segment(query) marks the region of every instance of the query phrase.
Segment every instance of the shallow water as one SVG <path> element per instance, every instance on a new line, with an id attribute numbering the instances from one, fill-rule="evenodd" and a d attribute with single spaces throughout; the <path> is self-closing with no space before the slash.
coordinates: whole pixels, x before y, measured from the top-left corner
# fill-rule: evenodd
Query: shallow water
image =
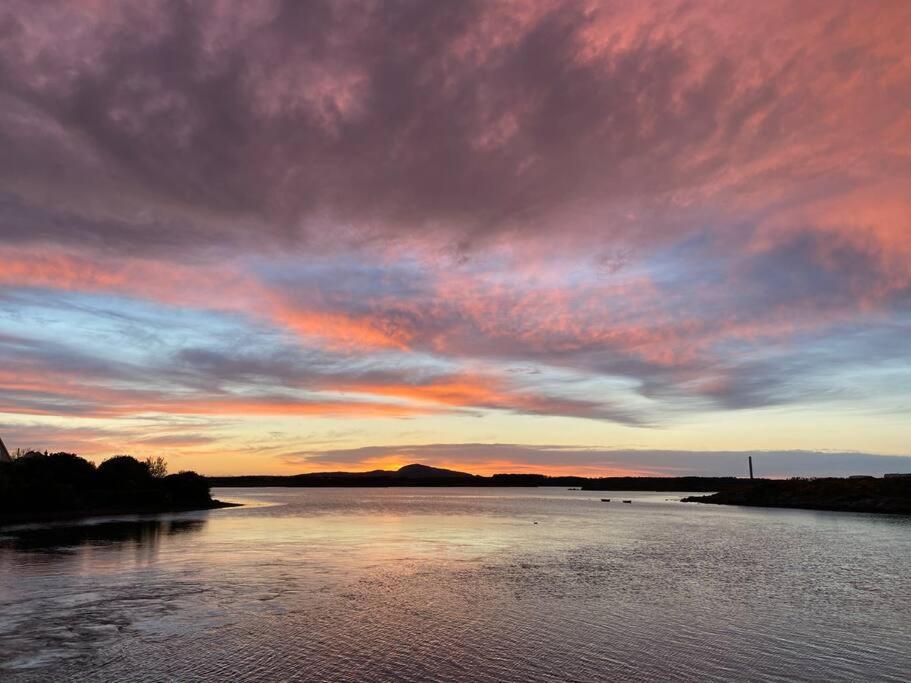
<path id="1" fill-rule="evenodd" d="M 43 525 L 0 531 L 0 681 L 318 680 L 385 681 L 807 680 L 911 681 L 911 517 L 734 508 L 678 503 L 681 493 L 595 493 L 554 489 L 230 489 L 215 491 L 217 498 L 250 503 L 243 508 L 128 519 L 98 519 L 77 526 Z"/>

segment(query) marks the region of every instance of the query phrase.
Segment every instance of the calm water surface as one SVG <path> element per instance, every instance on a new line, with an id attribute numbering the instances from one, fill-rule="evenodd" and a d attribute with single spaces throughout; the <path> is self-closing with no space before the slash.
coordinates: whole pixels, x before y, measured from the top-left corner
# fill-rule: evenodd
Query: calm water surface
<path id="1" fill-rule="evenodd" d="M 676 502 L 680 494 L 598 493 L 543 489 L 229 489 L 215 492 L 218 498 L 251 503 L 243 508 L 125 520 L 99 519 L 76 526 L 45 525 L 0 531 L 0 681 L 320 680 L 371 681 L 595 681 L 602 680 L 911 681 L 911 517 L 697 506 Z"/>

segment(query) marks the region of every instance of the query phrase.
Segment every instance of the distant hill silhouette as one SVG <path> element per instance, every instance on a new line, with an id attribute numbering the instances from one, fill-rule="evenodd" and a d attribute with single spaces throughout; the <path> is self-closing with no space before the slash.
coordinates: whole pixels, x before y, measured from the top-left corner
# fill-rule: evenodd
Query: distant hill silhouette
<path id="1" fill-rule="evenodd" d="M 485 485 L 487 478 L 467 473 L 419 464 L 408 464 L 396 470 L 375 470 L 364 472 L 323 472 L 284 476 L 258 475 L 219 477 L 208 477 L 211 486 L 280 486 L 303 487 L 338 486 L 475 486 Z"/>
<path id="2" fill-rule="evenodd" d="M 333 472 L 311 473 L 287 476 L 249 476 L 209 477 L 208 481 L 213 486 L 229 487 L 233 486 L 248 487 L 275 486 L 298 487 L 341 486 L 375 486 L 382 487 L 405 486 L 482 486 L 517 487 L 561 486 L 582 488 L 588 490 L 634 490 L 702 492 L 717 491 L 736 484 L 740 480 L 730 477 L 719 478 L 705 477 L 625 477 L 591 478 L 572 476 L 560 476 L 554 477 L 541 474 L 497 474 L 490 476 L 483 476 L 416 463 L 402 466 L 397 470 L 376 470 L 365 472 Z"/>
<path id="3" fill-rule="evenodd" d="M 410 464 L 402 467 L 394 473 L 399 477 L 410 479 L 435 478 L 472 478 L 474 475 L 462 472 L 419 464 Z"/>

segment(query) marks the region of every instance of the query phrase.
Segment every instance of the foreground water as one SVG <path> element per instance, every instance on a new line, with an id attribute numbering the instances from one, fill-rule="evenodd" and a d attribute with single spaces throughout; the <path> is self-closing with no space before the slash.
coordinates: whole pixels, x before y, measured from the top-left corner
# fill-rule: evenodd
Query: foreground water
<path id="1" fill-rule="evenodd" d="M 678 503 L 679 494 L 603 493 L 540 489 L 230 489 L 215 492 L 220 499 L 247 502 L 243 508 L 62 526 L 44 525 L 0 531 L 0 681 L 321 680 L 380 681 L 466 680 L 477 681 L 715 680 L 906 681 L 911 679 L 911 518 L 840 513 L 729 508 Z"/>

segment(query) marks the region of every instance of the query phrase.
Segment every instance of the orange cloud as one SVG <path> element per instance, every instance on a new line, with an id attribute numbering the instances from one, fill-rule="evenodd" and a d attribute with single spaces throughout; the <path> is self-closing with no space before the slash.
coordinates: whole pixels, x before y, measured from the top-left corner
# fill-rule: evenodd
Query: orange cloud
<path id="1" fill-rule="evenodd" d="M 110 260 L 76 256 L 48 249 L 0 248 L 0 261 L 6 265 L 0 271 L 0 283 L 16 287 L 36 287 L 72 291 L 130 296 L 174 306 L 241 313 L 252 318 L 265 318 L 305 338 L 325 341 L 330 348 L 355 351 L 361 349 L 406 348 L 409 335 L 406 330 L 390 328 L 390 324 L 374 317 L 349 315 L 341 312 L 302 308 L 289 303 L 284 295 L 245 274 L 236 266 L 179 265 L 144 259 Z"/>

